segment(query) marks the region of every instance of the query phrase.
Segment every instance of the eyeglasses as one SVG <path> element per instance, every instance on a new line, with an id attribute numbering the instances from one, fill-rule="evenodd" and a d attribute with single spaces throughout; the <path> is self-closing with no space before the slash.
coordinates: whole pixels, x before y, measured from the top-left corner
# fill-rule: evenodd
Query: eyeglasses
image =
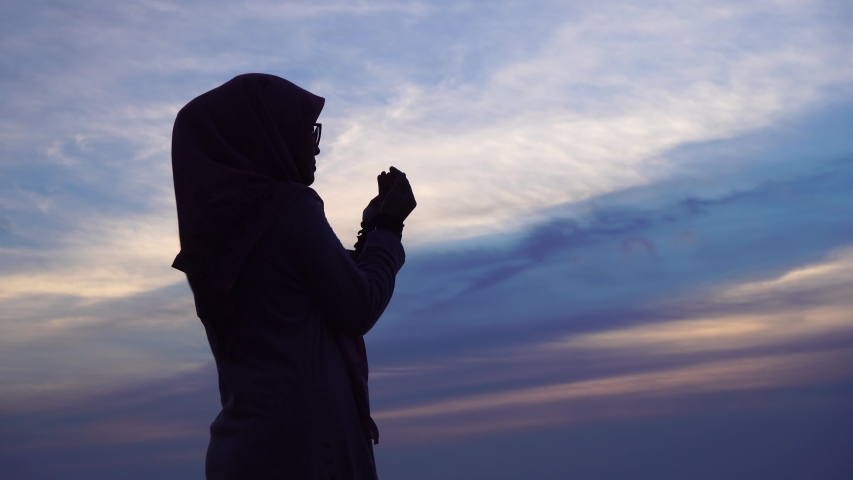
<path id="1" fill-rule="evenodd" d="M 312 134 L 312 139 L 315 146 L 315 150 L 319 150 L 319 145 L 321 136 L 322 128 L 322 123 L 314 123 Z"/>

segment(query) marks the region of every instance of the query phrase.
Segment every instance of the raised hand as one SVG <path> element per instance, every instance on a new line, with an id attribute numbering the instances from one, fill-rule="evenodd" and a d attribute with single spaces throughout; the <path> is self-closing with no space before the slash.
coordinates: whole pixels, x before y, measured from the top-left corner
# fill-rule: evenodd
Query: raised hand
<path id="1" fill-rule="evenodd" d="M 391 166 L 391 174 L 384 171 L 380 173 L 377 177 L 378 188 L 379 192 L 379 196 L 383 201 L 387 195 L 393 187 L 394 180 L 399 173 L 399 171 Z"/>
<path id="2" fill-rule="evenodd" d="M 393 184 L 381 205 L 380 213 L 384 213 L 390 216 L 405 220 L 412 211 L 416 208 L 417 204 L 411 187 L 404 173 L 392 166 L 389 170 L 387 176 L 393 179 Z M 382 187 L 380 182 L 380 193 Z"/>
<path id="3" fill-rule="evenodd" d="M 381 197 L 377 195 L 368 204 L 363 211 L 362 220 L 363 223 L 370 223 L 375 216 L 380 212 L 382 201 Z"/>
<path id="4" fill-rule="evenodd" d="M 394 180 L 400 171 L 392 167 L 391 172 L 390 173 L 383 171 L 377 177 L 378 191 L 378 195 L 371 200 L 368 205 L 363 211 L 362 222 L 366 223 L 370 223 L 375 215 L 379 214 L 381 205 L 393 187 Z"/>

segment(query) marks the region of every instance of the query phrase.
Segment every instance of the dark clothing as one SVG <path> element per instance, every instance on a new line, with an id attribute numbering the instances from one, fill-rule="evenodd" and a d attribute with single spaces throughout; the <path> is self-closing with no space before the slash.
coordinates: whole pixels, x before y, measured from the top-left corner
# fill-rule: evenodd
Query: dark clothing
<path id="1" fill-rule="evenodd" d="M 361 337 L 376 323 L 392 296 L 396 274 L 406 258 L 399 237 L 384 229 L 369 233 L 362 252 L 355 262 L 334 234 L 315 195 L 303 194 L 277 219 L 249 253 L 224 308 L 233 308 L 233 319 L 222 323 L 222 312 L 198 310 L 208 333 L 219 375 L 222 410 L 212 425 L 206 465 L 207 479 L 376 479 L 376 473 L 368 425 L 358 409 L 359 402 L 367 403 L 366 358 L 363 364 L 363 398 L 352 382 L 360 378 L 351 369 L 362 367 L 342 345 L 359 345 L 341 339 Z M 198 306 L 216 308 L 215 293 L 195 284 L 189 276 Z"/>
<path id="2" fill-rule="evenodd" d="M 371 233 L 360 256 L 354 260 L 343 248 L 326 221 L 319 196 L 305 185 L 314 177 L 305 152 L 317 151 L 311 133 L 325 100 L 279 77 L 262 74 L 243 74 L 192 100 L 177 114 L 172 137 L 172 161 L 181 249 L 172 266 L 186 273 L 194 294 L 197 312 L 205 327 L 219 374 L 222 412 L 212 424 L 206 469 L 209 479 L 375 479 L 370 438 L 378 439 L 378 430 L 369 415 L 366 354 L 362 337 L 378 319 L 390 299 L 396 274 L 405 257 L 398 236 L 385 230 Z"/>

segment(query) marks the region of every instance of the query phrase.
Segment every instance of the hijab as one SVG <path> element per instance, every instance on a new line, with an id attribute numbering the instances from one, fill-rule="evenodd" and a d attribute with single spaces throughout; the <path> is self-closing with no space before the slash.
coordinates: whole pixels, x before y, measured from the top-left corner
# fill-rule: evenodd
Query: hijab
<path id="1" fill-rule="evenodd" d="M 213 292 L 224 294 L 233 287 L 248 253 L 270 226 L 302 192 L 308 191 L 320 202 L 319 196 L 304 185 L 294 156 L 310 147 L 312 129 L 326 101 L 280 77 L 263 74 L 243 74 L 192 100 L 177 115 L 172 134 L 172 163 L 177 206 L 181 249 L 172 266 L 184 272 L 198 284 Z"/>

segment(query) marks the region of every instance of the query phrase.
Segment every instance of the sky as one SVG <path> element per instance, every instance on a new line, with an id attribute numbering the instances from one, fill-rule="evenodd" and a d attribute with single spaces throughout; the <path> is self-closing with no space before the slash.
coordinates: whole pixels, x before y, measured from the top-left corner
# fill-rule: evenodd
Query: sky
<path id="1" fill-rule="evenodd" d="M 169 267 L 179 247 L 170 161 L 170 131 L 177 111 L 189 100 L 243 72 L 276 74 L 326 98 L 316 184 L 330 222 L 345 247 L 354 244 L 362 209 L 374 194 L 376 173 L 393 165 L 406 172 L 419 202 L 403 233 L 407 256 L 391 304 L 366 339 L 371 368 L 371 406 L 382 437 L 375 454 L 381 479 L 851 479 L 853 472 L 853 170 L 853 5 L 846 1 L 698 1 L 280 2 L 48 0 L 0 4 L 0 240 L 0 466 L 6 479 L 140 478 L 201 479 L 209 425 L 219 410 L 215 366 L 183 274 Z"/>

